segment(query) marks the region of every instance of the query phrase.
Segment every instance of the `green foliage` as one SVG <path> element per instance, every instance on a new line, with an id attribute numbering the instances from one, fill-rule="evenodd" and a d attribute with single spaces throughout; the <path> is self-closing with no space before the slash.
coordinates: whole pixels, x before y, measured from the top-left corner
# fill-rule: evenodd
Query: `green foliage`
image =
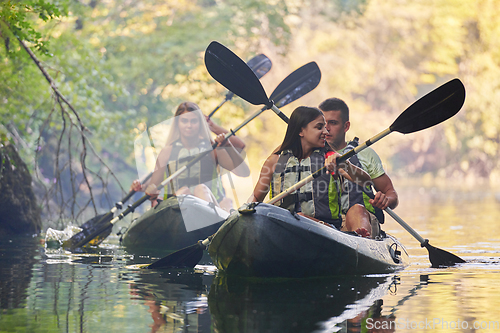
<path id="1" fill-rule="evenodd" d="M 351 129 L 348 134 L 366 139 L 391 124 L 395 117 L 418 98 L 450 79 L 457 77 L 464 82 L 467 93 L 466 102 L 459 114 L 443 124 L 431 129 L 406 137 L 391 136 L 375 148 L 382 156 L 392 174 L 396 172 L 405 177 L 429 172 L 438 177 L 466 177 L 500 181 L 500 160 L 497 153 L 500 141 L 500 118 L 497 108 L 500 64 L 498 35 L 500 27 L 495 15 L 500 9 L 498 2 L 486 0 L 455 1 L 451 0 L 429 1 L 396 1 L 370 0 L 360 4 L 361 11 L 348 11 L 335 15 L 336 9 L 342 7 L 336 2 L 330 2 L 319 12 L 332 18 L 317 15 L 310 9 L 301 13 L 301 20 L 292 31 L 294 38 L 289 51 L 294 59 L 315 59 L 324 73 L 321 85 L 311 94 L 317 96 L 314 105 L 327 97 L 335 96 L 345 99 L 351 109 Z"/>
<path id="2" fill-rule="evenodd" d="M 21 154 L 25 160 L 30 162 L 34 160 L 33 151 L 29 152 L 33 147 L 33 142 L 38 135 L 37 126 L 46 116 L 51 109 L 50 96 L 50 89 L 45 82 L 39 71 L 26 53 L 20 46 L 17 39 L 25 40 L 42 54 L 49 55 L 48 42 L 41 34 L 38 19 L 47 21 L 52 18 L 59 17 L 64 13 L 64 8 L 42 1 L 5 1 L 0 4 L 0 35 L 3 42 L 0 47 L 0 55 L 5 55 L 0 61 L 0 123 L 12 140 L 22 148 Z"/>
<path id="3" fill-rule="evenodd" d="M 51 19 L 60 17 L 65 14 L 65 2 L 50 3 L 43 0 L 8 0 L 0 3 L 0 34 L 4 42 L 5 48 L 8 54 L 17 52 L 17 47 L 11 47 L 12 39 L 20 39 L 31 43 L 35 49 L 49 56 L 48 41 L 44 40 L 42 35 L 36 28 L 36 23 L 34 23 L 32 17 L 35 16 L 45 22 Z"/>
<path id="4" fill-rule="evenodd" d="M 103 99 L 108 109 L 125 110 L 133 108 L 137 113 L 130 113 L 137 123 L 145 122 L 151 125 L 163 120 L 182 99 L 192 98 L 207 81 L 214 82 L 205 73 L 198 75 L 200 67 L 204 68 L 202 59 L 205 48 L 212 40 L 216 39 L 230 46 L 237 42 L 242 42 L 251 52 L 257 49 L 253 45 L 264 35 L 277 42 L 285 43 L 287 28 L 280 13 L 287 13 L 283 4 L 273 6 L 261 1 L 223 1 L 215 3 L 191 1 L 168 1 L 158 5 L 156 1 L 139 1 L 125 7 L 115 3 L 95 7 L 91 23 L 88 19 L 81 32 L 91 36 L 96 49 L 102 52 L 106 68 L 113 76 L 115 81 L 123 83 L 125 90 L 121 95 L 111 94 Z M 211 92 L 202 94 L 197 101 L 217 95 L 220 91 L 208 88 Z M 266 24 L 267 30 L 258 27 Z"/>
<path id="5" fill-rule="evenodd" d="M 14 31 L 29 47 L 42 51 L 37 53 L 42 65 L 54 81 L 55 85 L 76 110 L 85 127 L 85 132 L 96 151 L 104 156 L 104 160 L 125 184 L 137 176 L 132 152 L 135 135 L 143 126 L 152 126 L 166 119 L 180 101 L 189 99 L 209 108 L 214 98 L 220 103 L 222 88 L 205 72 L 202 54 L 211 40 L 216 39 L 238 50 L 239 54 L 253 55 L 260 51 L 259 43 L 264 39 L 285 46 L 290 36 L 288 26 L 283 22 L 287 12 L 285 1 L 270 4 L 265 1 L 223 1 L 219 2 L 199 1 L 168 1 L 160 3 L 152 0 L 126 2 L 120 1 L 96 2 L 31 2 L 31 8 L 23 7 L 27 2 L 8 7 L 10 12 L 22 12 L 24 16 L 16 16 L 1 30 L 14 36 L 10 28 L 15 23 L 27 29 Z M 11 132 L 19 135 L 13 137 L 22 148 L 21 154 L 33 169 L 37 158 L 39 171 L 33 170 L 50 186 L 59 173 L 56 169 L 78 166 L 82 146 L 77 143 L 82 139 L 69 123 L 77 124 L 76 116 L 64 105 L 62 110 L 45 78 L 14 38 L 10 38 L 2 54 L 9 54 L 0 63 L 0 123 Z M 107 177 L 101 174 L 103 167 L 100 160 L 89 155 L 86 164 L 94 178 Z M 244 113 L 233 108 L 226 116 L 242 117 Z M 54 160 L 50 154 L 59 154 L 60 163 L 54 165 Z M 47 50 L 46 41 L 50 41 L 50 54 Z M 67 142 L 57 138 L 62 135 L 66 137 Z M 77 145 L 76 151 L 71 147 L 71 142 Z M 37 12 L 43 19 L 34 16 Z"/>
<path id="6" fill-rule="evenodd" d="M 137 133 L 168 118 L 180 101 L 189 100 L 197 102 L 206 114 L 222 100 L 225 90 L 207 74 L 203 61 L 204 50 L 213 39 L 223 43 L 245 60 L 264 51 L 273 61 L 273 71 L 262 81 L 272 88 L 290 72 L 309 61 L 317 61 L 324 75 L 320 86 L 297 103 L 315 105 L 326 97 L 337 96 L 346 100 L 350 106 L 353 126 L 349 133 L 365 139 L 381 130 L 418 97 L 453 77 L 459 77 L 466 84 L 467 100 L 464 109 L 454 118 L 437 128 L 402 139 L 396 136 L 377 148 L 389 169 L 397 167 L 407 174 L 430 172 L 444 176 L 472 173 L 486 177 L 497 172 L 500 180 L 497 152 L 500 139 L 500 117 L 496 109 L 500 71 L 500 46 L 497 38 L 500 28 L 495 15 L 499 10 L 497 2 L 484 0 L 396 1 L 369 0 L 345 1 L 277 0 L 208 0 L 70 1 L 10 1 L 0 3 L 0 31 L 3 42 L 0 48 L 0 130 L 24 148 L 20 152 L 27 162 L 34 161 L 38 145 L 52 144 L 64 126 L 62 113 L 45 78 L 17 42 L 17 36 L 36 51 L 44 67 L 54 79 L 57 87 L 76 109 L 84 124 L 92 144 L 126 185 L 134 176 L 133 142 Z M 251 150 L 248 155 L 264 158 L 282 137 L 274 116 L 265 114 L 240 132 Z M 216 114 L 216 121 L 228 128 L 241 122 L 249 105 L 236 98 Z M 96 158 L 88 164 L 97 171 L 101 166 Z M 67 115 L 66 121 L 76 121 L 75 115 Z M 46 133 L 38 142 L 40 132 Z M 295 104 L 287 107 L 287 113 Z"/>

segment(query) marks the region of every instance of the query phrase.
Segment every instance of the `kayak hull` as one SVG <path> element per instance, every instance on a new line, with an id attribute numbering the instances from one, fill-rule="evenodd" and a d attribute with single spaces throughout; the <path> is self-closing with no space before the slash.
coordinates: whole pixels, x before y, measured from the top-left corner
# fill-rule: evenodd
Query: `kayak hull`
<path id="1" fill-rule="evenodd" d="M 227 274 L 251 277 L 275 277 L 296 278 L 343 275 L 358 275 L 388 273 L 403 269 L 408 263 L 408 255 L 403 245 L 391 236 L 378 240 L 359 237 L 316 222 L 302 216 L 294 215 L 284 209 L 271 205 L 260 203 L 252 209 L 251 206 L 243 207 L 237 212 L 233 212 L 212 239 L 208 251 L 218 269 L 223 271 Z"/>
<path id="2" fill-rule="evenodd" d="M 229 213 L 202 200 L 190 195 L 175 196 L 163 201 L 154 208 L 150 209 L 133 222 L 122 237 L 121 244 L 131 253 L 148 255 L 161 256 L 188 246 L 215 233 L 229 215 Z"/>

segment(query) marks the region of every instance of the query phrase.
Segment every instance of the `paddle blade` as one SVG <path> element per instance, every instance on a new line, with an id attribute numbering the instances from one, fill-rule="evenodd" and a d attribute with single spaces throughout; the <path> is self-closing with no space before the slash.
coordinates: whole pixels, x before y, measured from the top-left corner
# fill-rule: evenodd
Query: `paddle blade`
<path id="1" fill-rule="evenodd" d="M 405 134 L 411 133 L 434 126 L 452 117 L 460 110 L 464 103 L 465 99 L 465 87 L 459 79 L 453 79 L 432 91 L 418 100 L 405 110 L 394 122 L 390 127 L 391 132 L 396 131 Z"/>
<path id="2" fill-rule="evenodd" d="M 429 255 L 429 259 L 431 263 L 433 268 L 445 267 L 452 266 L 458 263 L 465 263 L 465 260 L 451 253 L 433 246 L 426 242 L 425 246 L 428 251 Z"/>
<path id="3" fill-rule="evenodd" d="M 276 88 L 271 95 L 270 99 L 274 102 L 277 107 L 282 107 L 292 102 L 308 93 L 317 87 L 321 79 L 321 72 L 318 66 L 315 62 L 311 62 L 296 70 L 286 77 Z"/>
<path id="4" fill-rule="evenodd" d="M 198 243 L 172 253 L 154 262 L 145 268 L 152 269 L 158 269 L 181 268 L 185 268 L 183 267 L 191 268 L 195 267 L 197 263 L 201 260 L 205 246 L 198 242 Z"/>
<path id="5" fill-rule="evenodd" d="M 272 104 L 269 100 L 259 79 L 246 63 L 231 51 L 220 43 L 213 41 L 207 48 L 205 54 L 205 65 L 210 75 L 217 81 L 229 90 L 248 102 L 255 105 L 265 104 L 268 108 L 272 108 Z"/>
<path id="6" fill-rule="evenodd" d="M 272 66 L 272 62 L 271 61 L 267 56 L 263 54 L 259 54 L 251 59 L 247 62 L 248 67 L 254 72 L 258 79 L 262 78 L 263 76 L 269 72 Z"/>
<path id="7" fill-rule="evenodd" d="M 67 240 L 62 244 L 63 248 L 68 248 L 72 249 L 86 245 L 88 243 L 93 246 L 99 245 L 111 232 L 113 224 L 109 223 L 113 217 L 113 214 L 108 213 L 106 214 L 98 215 L 85 223 L 81 226 L 82 230 Z M 96 230 L 102 229 L 102 231 L 95 237 L 90 238 L 89 236 L 96 232 Z M 103 225 L 108 225 L 108 227 L 103 229 Z"/>
<path id="8" fill-rule="evenodd" d="M 113 214 L 105 214 L 101 215 L 104 217 L 99 223 L 99 225 L 105 224 L 109 224 L 109 226 L 97 236 L 87 243 L 92 246 L 96 246 L 98 245 L 108 237 L 111 233 L 112 229 L 112 224 L 108 222 L 113 218 Z M 97 221 L 99 221 L 95 218 L 93 219 L 88 221 L 81 226 L 82 229 L 91 231 L 95 230 L 97 226 Z"/>

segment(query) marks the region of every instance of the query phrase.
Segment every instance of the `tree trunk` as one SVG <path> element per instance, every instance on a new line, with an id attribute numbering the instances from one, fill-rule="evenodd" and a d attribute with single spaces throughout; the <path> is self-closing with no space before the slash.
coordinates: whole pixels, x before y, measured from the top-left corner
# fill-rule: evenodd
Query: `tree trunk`
<path id="1" fill-rule="evenodd" d="M 0 236 L 17 235 L 31 235 L 40 233 L 41 229 L 41 211 L 36 202 L 36 198 L 33 191 L 32 184 L 32 178 L 26 165 L 21 159 L 14 146 L 10 144 L 4 145 L 0 144 Z"/>

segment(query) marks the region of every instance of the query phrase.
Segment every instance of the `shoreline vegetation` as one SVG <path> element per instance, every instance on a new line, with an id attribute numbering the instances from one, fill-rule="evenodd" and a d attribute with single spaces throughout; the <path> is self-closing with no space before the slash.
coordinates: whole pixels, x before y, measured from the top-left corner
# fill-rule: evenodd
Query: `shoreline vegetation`
<path id="1" fill-rule="evenodd" d="M 207 115 L 228 91 L 208 76 L 203 60 L 205 48 L 216 38 L 244 60 L 262 52 L 273 61 L 273 68 L 261 81 L 268 93 L 290 72 L 311 61 L 316 61 L 324 76 L 315 90 L 282 110 L 287 115 L 298 105 L 315 106 L 327 97 L 342 97 L 352 109 L 350 134 L 361 138 L 380 131 L 398 114 L 417 99 L 448 80 L 458 77 L 466 87 L 466 103 L 458 115 L 436 128 L 404 138 L 395 136 L 374 147 L 398 189 L 408 185 L 457 191 L 486 189 L 493 192 L 500 183 L 500 113 L 496 111 L 500 84 L 499 21 L 493 13 L 500 12 L 500 2 L 482 0 L 404 1 L 394 0 L 338 1 L 318 0 L 313 7 L 298 1 L 241 0 L 236 7 L 224 2 L 181 2 L 169 0 L 161 2 L 79 1 L 61 0 L 56 4 L 21 0 L 0 3 L 0 136 L 15 142 L 34 177 L 38 177 L 45 193 L 44 213 L 54 206 L 54 218 L 72 217 L 81 219 L 81 211 L 86 210 L 95 215 L 96 211 L 113 203 L 137 176 L 133 144 L 138 136 L 170 117 L 176 105 L 185 100 L 196 102 Z M 250 164 L 266 158 L 283 135 L 284 127 L 272 113 L 265 113 L 238 133 L 247 145 Z M 228 129 L 236 126 L 256 108 L 235 97 L 217 113 L 214 122 Z M 59 89 L 77 112 L 72 112 L 55 95 L 51 86 Z M 49 85 L 41 67 L 54 80 Z M 36 55 L 36 60 L 29 55 L 23 43 Z M 64 203 L 62 211 L 50 202 Z"/>

